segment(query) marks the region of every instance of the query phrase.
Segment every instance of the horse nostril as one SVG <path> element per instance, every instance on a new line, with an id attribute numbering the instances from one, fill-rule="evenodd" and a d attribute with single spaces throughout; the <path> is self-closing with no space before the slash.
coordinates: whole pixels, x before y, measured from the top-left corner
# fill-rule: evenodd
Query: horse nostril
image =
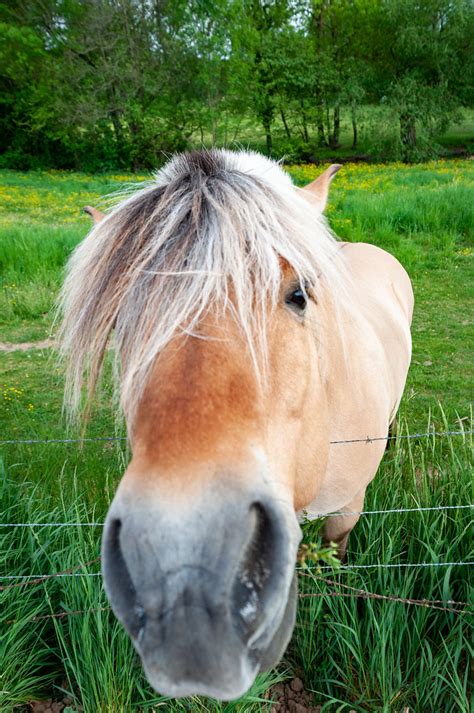
<path id="1" fill-rule="evenodd" d="M 102 547 L 102 563 L 105 587 L 112 609 L 134 639 L 140 634 L 146 623 L 146 613 L 138 600 L 135 587 L 122 551 L 121 542 L 122 523 L 120 519 L 110 519 L 104 531 Z"/>
<path id="2" fill-rule="evenodd" d="M 247 544 L 237 572 L 232 594 L 233 613 L 239 624 L 239 629 L 243 627 L 246 637 L 250 637 L 257 628 L 266 608 L 266 600 L 271 587 L 272 573 L 271 569 L 274 538 L 274 526 L 271 519 L 263 505 L 257 502 L 252 505 L 251 510 L 253 525 L 253 532 Z"/>
<path id="3" fill-rule="evenodd" d="M 136 617 L 138 632 L 137 636 L 138 640 L 142 639 L 145 629 L 147 621 L 147 616 L 145 610 L 142 605 L 137 602 L 134 608 L 134 612 Z"/>

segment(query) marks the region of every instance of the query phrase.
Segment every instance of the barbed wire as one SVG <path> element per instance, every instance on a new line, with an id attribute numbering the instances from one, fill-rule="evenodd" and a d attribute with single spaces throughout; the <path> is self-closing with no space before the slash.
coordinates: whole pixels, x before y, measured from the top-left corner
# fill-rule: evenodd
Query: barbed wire
<path id="1" fill-rule="evenodd" d="M 24 445 L 47 444 L 56 444 L 60 443 L 65 444 L 79 443 L 96 442 L 127 441 L 129 439 L 125 436 L 111 436 L 107 437 L 102 437 L 67 438 L 49 439 L 10 439 L 0 440 L 0 445 L 6 445 L 17 444 Z"/>
<path id="2" fill-rule="evenodd" d="M 391 595 L 383 595 L 371 592 L 367 590 L 354 588 L 337 582 L 316 576 L 317 579 L 326 583 L 331 586 L 342 587 L 352 591 L 348 592 L 325 592 L 299 593 L 299 598 L 322 598 L 327 597 L 358 598 L 380 600 L 400 603 L 453 613 L 458 615 L 463 614 L 473 616 L 474 612 L 464 609 L 455 608 L 455 606 L 472 607 L 469 603 L 450 600 L 432 600 L 407 598 Z M 449 604 L 454 605 L 449 607 L 445 606 L 440 606 L 440 604 Z"/>
<path id="3" fill-rule="evenodd" d="M 0 523 L 0 528 L 15 527 L 19 527 L 23 528 L 30 527 L 34 527 L 38 528 L 45 527 L 53 527 L 57 528 L 62 527 L 103 527 L 105 523 L 101 522 L 43 522 L 39 523 Z"/>
<path id="4" fill-rule="evenodd" d="M 307 593 L 298 593 L 299 599 L 310 598 L 322 598 L 329 597 L 352 598 L 358 598 L 387 601 L 397 603 L 401 603 L 413 606 L 418 606 L 434 610 L 443 611 L 459 615 L 464 614 L 472 616 L 474 613 L 466 609 L 460 609 L 454 607 L 472 607 L 470 603 L 453 600 L 436 600 L 406 598 L 392 595 L 382 595 L 362 589 L 358 589 L 323 577 L 316 576 L 317 579 L 331 586 L 343 588 L 351 591 L 343 592 L 333 591 L 329 592 Z M 47 620 L 56 619 L 62 619 L 71 616 L 86 614 L 100 613 L 111 610 L 111 606 L 104 606 L 95 608 L 60 612 L 46 615 L 38 615 L 27 620 L 21 623 L 34 623 Z M 19 620 L 10 619 L 0 623 L 11 624 L 19 623 Z M 453 606 L 440 606 L 440 604 L 448 604 Z"/>
<path id="5" fill-rule="evenodd" d="M 432 562 L 410 563 L 380 563 L 345 565 L 337 565 L 336 567 L 329 565 L 320 566 L 316 564 L 315 568 L 317 571 L 328 570 L 337 571 L 337 572 L 353 570 L 361 570 L 373 568 L 383 569 L 400 568 L 429 568 L 455 566 L 469 566 L 474 565 L 474 559 L 473 561 L 461 562 Z M 297 566 L 295 570 L 302 571 L 312 571 L 308 566 Z"/>
<path id="6" fill-rule="evenodd" d="M 0 580 L 24 580 L 8 585 L 0 586 L 0 591 L 26 586 L 34 584 L 39 584 L 46 580 L 62 577 L 83 576 L 100 576 L 101 573 L 92 573 L 90 572 L 80 573 L 76 571 L 82 567 L 86 567 L 99 561 L 102 557 L 98 556 L 96 558 L 59 572 L 40 575 L 10 575 L 0 576 Z"/>
<path id="7" fill-rule="evenodd" d="M 311 517 L 329 517 L 352 516 L 367 516 L 371 515 L 408 513 L 419 512 L 438 511 L 453 510 L 472 509 L 474 508 L 474 504 L 466 504 L 464 505 L 429 506 L 414 508 L 395 508 L 384 510 L 356 511 L 347 511 L 335 512 L 324 514 L 324 513 L 313 515 Z"/>
<path id="8" fill-rule="evenodd" d="M 303 598 L 313 598 L 336 597 L 353 599 L 354 598 L 371 599 L 383 600 L 417 606 L 421 606 L 427 608 L 454 613 L 459 615 L 463 613 L 473 617 L 474 612 L 463 609 L 457 609 L 453 607 L 443 607 L 436 605 L 431 605 L 428 600 L 414 600 L 384 595 L 378 595 L 367 592 L 359 594 L 340 592 L 326 592 L 322 593 L 311 593 L 299 595 Z"/>
<path id="9" fill-rule="evenodd" d="M 366 516 L 386 514 L 413 513 L 418 512 L 441 511 L 455 510 L 474 509 L 474 504 L 467 504 L 463 505 L 432 506 L 413 508 L 395 508 L 384 510 L 354 511 L 345 511 L 337 512 L 312 514 L 311 518 L 318 518 L 348 516 Z M 30 523 L 0 523 L 0 528 L 17 527 L 25 528 L 30 527 L 40 528 L 45 527 L 103 527 L 105 522 L 32 522 Z"/>
<path id="10" fill-rule="evenodd" d="M 23 584 L 33 584 L 40 583 L 45 580 L 56 577 L 58 578 L 65 577 L 90 577 L 101 576 L 100 572 L 78 572 L 74 573 L 59 573 L 47 575 L 10 575 L 0 576 L 0 581 L 9 580 L 25 580 Z M 7 587 L 0 587 L 0 591 L 10 587 L 6 586 Z M 21 583 L 10 586 L 21 586 Z"/>
<path id="11" fill-rule="evenodd" d="M 330 441 L 330 445 L 353 443 L 370 443 L 378 441 L 388 441 L 406 439 L 414 439 L 426 437 L 458 436 L 461 435 L 474 435 L 474 430 L 461 430 L 459 431 L 448 431 L 440 432 L 434 431 L 423 433 L 410 434 L 379 437 L 371 437 L 342 440 Z"/>
<path id="12" fill-rule="evenodd" d="M 421 599 L 422 600 L 409 598 L 405 599 L 397 596 L 393 597 L 392 595 L 382 595 L 369 592 L 366 590 L 358 588 L 324 577 L 307 573 L 301 573 L 300 577 L 309 577 L 330 585 L 354 592 L 362 595 L 367 594 L 376 598 L 386 599 L 414 603 L 443 604 L 447 604 L 470 607 L 474 607 L 473 603 L 451 600 L 429 599 L 431 600 Z"/>
<path id="13" fill-rule="evenodd" d="M 68 611 L 50 614 L 48 615 L 39 615 L 26 620 L 24 623 L 32 623 L 46 620 L 51 619 L 61 619 L 66 617 L 90 613 L 95 613 L 107 611 L 111 611 L 111 606 L 105 606 L 97 608 Z M 18 623 L 22 620 L 9 619 L 4 621 L 0 623 L 9 624 L 13 624 Z"/>
<path id="14" fill-rule="evenodd" d="M 474 435 L 474 430 L 460 430 L 458 431 L 432 431 L 428 432 L 402 435 L 372 437 L 356 438 L 351 439 L 330 441 L 330 445 L 358 443 L 370 443 L 380 441 L 388 441 L 406 439 L 416 439 L 428 437 L 459 436 Z M 46 439 L 6 439 L 0 440 L 0 445 L 10 445 L 14 444 L 23 445 L 46 444 L 56 444 L 60 443 L 64 444 L 81 443 L 100 442 L 127 441 L 128 439 L 125 435 L 124 436 L 95 437 Z"/>
<path id="15" fill-rule="evenodd" d="M 6 575 L 0 576 L 0 581 L 23 580 L 13 584 L 0 586 L 0 591 L 32 584 L 39 584 L 47 580 L 55 578 L 72 577 L 97 577 L 101 576 L 101 572 L 77 572 L 76 570 L 100 560 L 100 556 L 93 560 L 61 572 L 49 574 L 25 575 Z M 329 570 L 339 573 L 342 571 L 367 569 L 374 568 L 384 569 L 395 568 L 416 568 L 437 567 L 460 566 L 469 566 L 474 565 L 474 561 L 468 561 L 464 562 L 432 562 L 410 563 L 374 563 L 362 565 L 339 565 L 335 566 L 327 565 L 320 566 L 316 565 L 314 569 L 318 572 L 325 570 Z M 311 568 L 306 565 L 302 566 L 296 566 L 296 571 L 311 573 Z"/>
<path id="16" fill-rule="evenodd" d="M 472 612 L 438 605 L 447 603 L 456 606 L 471 606 L 467 603 L 450 600 L 419 600 L 388 595 L 381 595 L 325 579 L 313 573 L 309 567 L 296 567 L 300 576 L 313 576 L 330 585 L 350 590 L 345 592 L 303 593 L 299 597 L 323 597 L 360 598 L 390 601 L 429 608 L 459 614 L 463 613 L 472 614 Z M 78 572 L 79 569 L 99 561 L 100 557 L 96 558 L 64 571 L 50 574 L 34 575 L 12 575 L 0 576 L 0 580 L 23 580 L 0 587 L 0 591 L 41 583 L 55 578 L 68 577 L 101 577 L 101 572 Z M 474 561 L 461 562 L 381 563 L 374 563 L 361 565 L 319 566 L 315 568 L 319 573 L 323 570 L 330 570 L 338 572 L 371 569 L 445 567 L 472 566 Z M 354 512 L 340 512 L 319 514 L 314 517 L 330 517 L 355 515 L 360 516 L 418 512 L 472 509 L 473 504 L 409 508 L 399 508 Z M 473 430 L 452 431 L 419 433 L 394 436 L 372 437 L 331 441 L 331 446 L 347 443 L 366 443 L 395 440 L 450 436 L 465 436 L 474 434 Z M 71 438 L 67 439 L 10 439 L 0 440 L 0 445 L 18 444 L 27 445 L 39 444 L 105 442 L 126 441 L 127 437 L 114 436 L 106 437 Z M 0 523 L 0 527 L 102 527 L 104 523 Z M 61 619 L 69 616 L 108 611 L 110 606 L 93 609 L 72 611 L 34 617 L 27 621 L 34 622 L 50 619 Z M 11 624 L 16 620 L 7 620 L 3 622 Z"/>

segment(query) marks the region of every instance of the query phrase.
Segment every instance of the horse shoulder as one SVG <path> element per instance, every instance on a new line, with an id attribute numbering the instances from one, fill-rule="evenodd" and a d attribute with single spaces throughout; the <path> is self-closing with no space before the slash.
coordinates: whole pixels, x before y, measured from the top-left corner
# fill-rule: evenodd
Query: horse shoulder
<path id="1" fill-rule="evenodd" d="M 401 264 L 390 254 L 373 245 L 362 243 L 342 243 L 341 248 L 350 277 L 350 310 L 342 319 L 345 336 L 346 368 L 338 369 L 338 378 L 331 380 L 329 399 L 331 415 L 331 440 L 385 436 L 402 397 L 411 354 L 410 325 L 413 307 L 413 294 L 409 278 Z M 366 443 L 351 443 L 331 447 L 327 468 L 317 498 L 306 508 L 309 516 L 346 507 L 363 492 L 374 476 L 384 452 L 384 441 L 374 441 L 368 447 Z"/>
<path id="2" fill-rule="evenodd" d="M 386 251 L 374 245 L 367 243 L 353 243 L 343 242 L 340 249 L 344 251 L 344 259 L 355 284 L 363 284 L 365 288 L 371 288 L 375 294 L 382 296 L 385 291 L 391 299 L 395 298 L 395 304 L 401 309 L 403 316 L 411 325 L 414 303 L 414 296 L 411 281 L 405 269 L 395 257 Z"/>

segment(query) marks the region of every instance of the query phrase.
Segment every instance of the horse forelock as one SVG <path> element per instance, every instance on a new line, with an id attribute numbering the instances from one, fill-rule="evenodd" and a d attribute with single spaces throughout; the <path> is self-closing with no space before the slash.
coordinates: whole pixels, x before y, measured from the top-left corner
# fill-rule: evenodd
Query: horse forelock
<path id="1" fill-rule="evenodd" d="M 268 317 L 280 296 L 282 259 L 291 267 L 297 279 L 317 285 L 322 274 L 335 295 L 344 284 L 344 272 L 338 257 L 337 245 L 323 219 L 295 190 L 290 179 L 277 163 L 254 153 L 213 150 L 178 155 L 159 171 L 149 183 L 121 201 L 75 250 L 69 262 L 60 301 L 63 319 L 60 335 L 63 353 L 67 358 L 66 404 L 73 414 L 79 408 L 84 377 L 91 397 L 100 375 L 110 334 L 115 332 L 115 353 L 121 400 L 127 419 L 132 418 L 155 359 L 171 340 L 185 333 L 197 334 L 202 317 L 212 310 L 230 313 L 236 321 L 251 353 L 257 374 L 264 368 Z"/>

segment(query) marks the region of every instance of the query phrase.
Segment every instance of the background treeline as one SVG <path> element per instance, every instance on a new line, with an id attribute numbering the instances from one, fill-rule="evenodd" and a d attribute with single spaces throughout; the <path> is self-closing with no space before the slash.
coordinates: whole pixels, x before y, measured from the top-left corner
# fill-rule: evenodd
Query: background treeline
<path id="1" fill-rule="evenodd" d="M 159 165 L 170 152 L 204 144 L 229 145 L 236 141 L 255 147 L 255 136 L 262 136 L 261 150 L 299 160 L 311 160 L 339 150 L 343 125 L 350 130 L 349 147 L 353 153 L 362 149 L 375 157 L 415 161 L 435 155 L 439 149 L 434 138 L 460 119 L 463 109 L 474 106 L 474 4 L 467 0 L 11 0 L 0 6 L 0 166 L 15 168 L 50 167 L 96 170 L 120 167 L 134 169 Z"/>

